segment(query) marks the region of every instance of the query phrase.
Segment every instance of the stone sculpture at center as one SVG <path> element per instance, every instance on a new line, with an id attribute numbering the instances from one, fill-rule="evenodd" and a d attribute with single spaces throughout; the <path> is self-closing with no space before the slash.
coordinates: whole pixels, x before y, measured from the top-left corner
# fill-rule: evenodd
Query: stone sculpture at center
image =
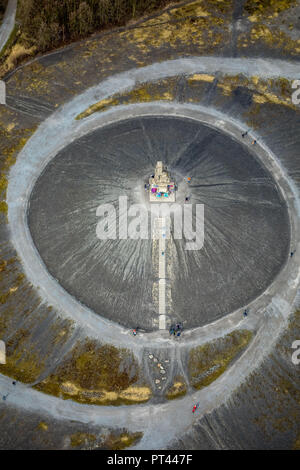
<path id="1" fill-rule="evenodd" d="M 155 174 L 150 177 L 149 182 L 149 196 L 150 202 L 165 202 L 174 203 L 176 199 L 175 189 L 176 190 L 175 182 L 170 180 L 171 178 L 166 168 L 161 161 L 158 161 L 155 170 Z"/>

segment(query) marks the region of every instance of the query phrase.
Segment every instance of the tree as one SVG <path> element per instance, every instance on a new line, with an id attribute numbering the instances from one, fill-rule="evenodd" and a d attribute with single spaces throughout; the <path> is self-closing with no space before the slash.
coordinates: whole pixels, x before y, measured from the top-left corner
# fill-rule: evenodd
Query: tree
<path id="1" fill-rule="evenodd" d="M 78 27 L 79 31 L 79 35 L 82 36 L 89 33 L 93 30 L 93 15 L 92 10 L 88 4 L 85 1 L 80 3 L 77 13 L 79 26 Z"/>

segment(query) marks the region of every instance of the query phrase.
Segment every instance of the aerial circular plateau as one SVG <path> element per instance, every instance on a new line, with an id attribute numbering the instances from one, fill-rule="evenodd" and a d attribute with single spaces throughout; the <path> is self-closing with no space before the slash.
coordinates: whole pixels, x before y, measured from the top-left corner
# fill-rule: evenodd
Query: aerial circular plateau
<path id="1" fill-rule="evenodd" d="M 128 205 L 141 204 L 150 211 L 150 205 L 143 186 L 153 171 L 157 161 L 163 161 L 178 184 L 177 203 L 183 205 L 187 193 L 191 204 L 204 204 L 204 244 L 201 250 L 185 251 L 186 240 L 172 239 L 171 249 L 166 253 L 169 286 L 168 313 L 171 321 L 183 321 L 185 328 L 204 326 L 249 303 L 264 291 L 280 271 L 288 255 L 290 235 L 289 219 L 286 204 L 273 178 L 251 150 L 220 130 L 188 118 L 160 115 L 135 117 L 104 126 L 74 141 L 59 152 L 48 164 L 38 179 L 31 194 L 28 212 L 28 223 L 34 243 L 48 271 L 66 291 L 97 314 L 129 328 L 141 327 L 147 331 L 156 329 L 157 309 L 153 287 L 157 281 L 153 258 L 153 239 L 101 240 L 95 235 L 98 219 L 96 215 L 97 207 L 103 204 L 113 204 L 117 209 L 120 196 L 128 196 Z M 186 182 L 187 176 L 191 177 L 191 183 Z"/>

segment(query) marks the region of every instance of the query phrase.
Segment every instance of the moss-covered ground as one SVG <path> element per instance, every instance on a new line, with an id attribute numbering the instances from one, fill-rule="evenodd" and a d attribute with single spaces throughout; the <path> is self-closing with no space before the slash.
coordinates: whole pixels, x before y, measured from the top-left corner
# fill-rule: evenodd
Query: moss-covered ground
<path id="1" fill-rule="evenodd" d="M 188 366 L 189 374 L 192 386 L 196 389 L 200 389 L 207 386 L 217 379 L 229 366 L 248 345 L 252 337 L 252 332 L 245 330 L 238 330 L 214 341 L 195 348 L 190 351 Z"/>

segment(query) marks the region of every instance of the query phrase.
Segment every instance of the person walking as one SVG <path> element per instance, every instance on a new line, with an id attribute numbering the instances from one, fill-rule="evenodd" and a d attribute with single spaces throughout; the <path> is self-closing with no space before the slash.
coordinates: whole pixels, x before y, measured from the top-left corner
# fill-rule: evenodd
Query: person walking
<path id="1" fill-rule="evenodd" d="M 195 412 L 198 408 L 199 407 L 199 403 L 198 403 L 194 405 L 192 412 L 195 413 Z"/>

